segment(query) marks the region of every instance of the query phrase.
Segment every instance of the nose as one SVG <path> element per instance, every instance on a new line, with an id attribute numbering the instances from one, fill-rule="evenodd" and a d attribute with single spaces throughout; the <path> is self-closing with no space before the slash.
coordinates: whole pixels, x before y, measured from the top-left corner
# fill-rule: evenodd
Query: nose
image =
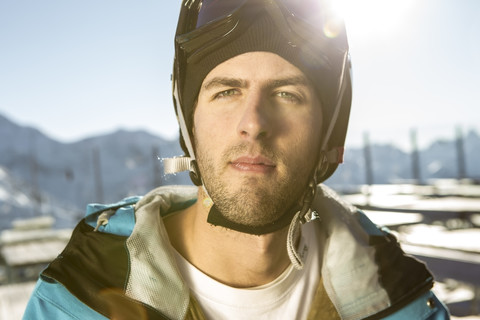
<path id="1" fill-rule="evenodd" d="M 271 121 L 268 109 L 268 99 L 265 99 L 261 93 L 251 93 L 244 102 L 239 122 L 237 128 L 238 133 L 242 138 L 255 140 L 265 138 L 270 134 L 270 125 Z"/>

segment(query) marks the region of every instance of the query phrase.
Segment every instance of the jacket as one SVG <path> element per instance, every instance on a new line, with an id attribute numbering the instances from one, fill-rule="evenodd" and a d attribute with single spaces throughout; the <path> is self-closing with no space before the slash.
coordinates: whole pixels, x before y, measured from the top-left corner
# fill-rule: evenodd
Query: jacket
<path id="1" fill-rule="evenodd" d="M 187 207 L 196 201 L 197 188 L 184 186 L 165 186 L 157 188 L 143 197 L 131 197 L 114 204 L 106 205 L 93 204 L 88 206 L 86 216 L 76 227 L 69 242 L 64 250 L 41 274 L 24 314 L 25 319 L 204 319 L 201 309 L 189 292 L 177 268 L 174 256 L 162 219 L 170 213 Z M 432 292 L 433 278 L 423 263 L 405 254 L 392 234 L 375 226 L 361 211 L 339 199 L 335 193 L 324 186 L 319 186 L 312 207 L 322 218 L 309 223 L 315 223 L 321 238 L 319 247 L 323 248 L 322 283 L 329 298 L 342 319 L 449 319 L 448 311 Z M 309 319 L 316 319 L 321 306 L 315 295 L 309 315 Z"/>

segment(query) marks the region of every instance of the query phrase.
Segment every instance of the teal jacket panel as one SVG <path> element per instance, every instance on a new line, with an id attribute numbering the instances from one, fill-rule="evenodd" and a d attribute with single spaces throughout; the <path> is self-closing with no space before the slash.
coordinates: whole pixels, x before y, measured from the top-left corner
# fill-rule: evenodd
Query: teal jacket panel
<path id="1" fill-rule="evenodd" d="M 439 299 L 430 291 L 415 300 L 395 313 L 384 318 L 386 320 L 408 320 L 412 319 L 425 320 L 445 320 L 450 319 L 450 315 L 447 309 Z"/>
<path id="2" fill-rule="evenodd" d="M 40 277 L 29 301 L 23 317 L 24 320 L 82 320 L 86 319 L 93 320 L 107 320 L 107 318 L 85 305 L 68 291 L 64 286 L 57 282 L 48 282 L 41 278 Z"/>

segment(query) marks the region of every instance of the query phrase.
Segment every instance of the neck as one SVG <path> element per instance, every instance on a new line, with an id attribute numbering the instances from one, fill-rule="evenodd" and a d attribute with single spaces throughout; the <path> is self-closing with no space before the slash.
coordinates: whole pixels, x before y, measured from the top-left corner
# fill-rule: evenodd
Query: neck
<path id="1" fill-rule="evenodd" d="M 286 243 L 288 227 L 265 235 L 251 235 L 220 227 L 213 226 L 207 222 L 207 218 L 210 206 L 204 202 L 205 196 L 201 188 L 199 188 L 199 199 L 196 204 L 167 218 L 165 224 L 172 244 L 177 251 L 192 264 L 204 273 L 220 282 L 230 286 L 244 288 L 258 286 L 271 282 L 281 274 L 290 264 L 286 248 Z"/>

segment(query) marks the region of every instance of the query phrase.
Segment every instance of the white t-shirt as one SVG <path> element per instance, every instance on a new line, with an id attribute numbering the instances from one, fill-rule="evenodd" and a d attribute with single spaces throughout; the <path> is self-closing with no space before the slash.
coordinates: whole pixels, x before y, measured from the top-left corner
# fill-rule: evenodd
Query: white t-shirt
<path id="1" fill-rule="evenodd" d="M 177 263 L 184 278 L 201 307 L 207 319 L 215 320 L 222 319 L 234 320 L 239 319 L 306 319 L 320 278 L 320 267 L 314 223 L 308 223 L 302 226 L 302 235 L 300 240 L 298 252 L 302 255 L 304 266 L 303 270 L 297 270 L 291 265 L 276 279 L 270 283 L 257 287 L 244 289 L 227 286 L 213 279 L 201 272 L 180 255 L 176 254 Z"/>

